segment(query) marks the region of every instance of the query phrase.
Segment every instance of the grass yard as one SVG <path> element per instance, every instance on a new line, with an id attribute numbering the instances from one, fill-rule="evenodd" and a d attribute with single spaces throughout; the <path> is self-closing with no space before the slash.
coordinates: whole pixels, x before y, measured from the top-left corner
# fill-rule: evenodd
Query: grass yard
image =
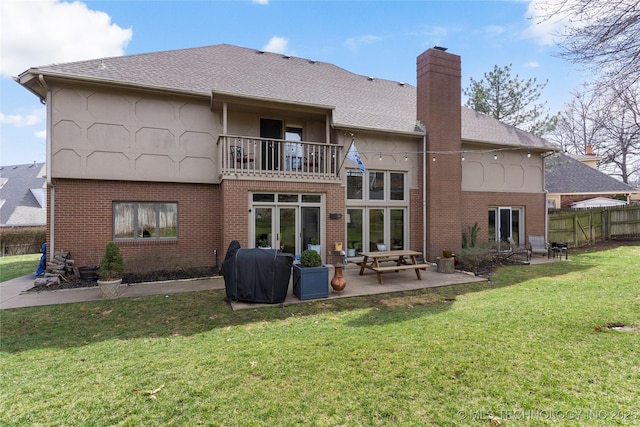
<path id="1" fill-rule="evenodd" d="M 0 282 L 2 282 L 26 275 L 35 273 L 37 269 L 42 254 L 38 253 L 36 254 L 19 255 L 0 257 Z"/>
<path id="2" fill-rule="evenodd" d="M 629 245 L 596 252 L 571 253 L 569 262 L 500 268 L 488 283 L 365 297 L 315 301 L 283 308 L 272 307 L 232 312 L 223 301 L 224 291 L 215 291 L 0 311 L 0 425 L 182 426 L 187 425 L 239 426 L 535 426 L 558 425 L 587 426 L 640 424 L 639 387 L 640 371 L 640 245 Z"/>

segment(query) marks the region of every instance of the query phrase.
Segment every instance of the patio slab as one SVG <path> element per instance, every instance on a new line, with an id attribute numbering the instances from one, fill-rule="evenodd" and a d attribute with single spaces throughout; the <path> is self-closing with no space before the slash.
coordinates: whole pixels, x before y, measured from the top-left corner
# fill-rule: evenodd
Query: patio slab
<path id="1" fill-rule="evenodd" d="M 344 275 L 347 281 L 347 287 L 341 292 L 330 290 L 328 299 L 353 297 L 358 296 L 421 289 L 434 287 L 486 281 L 486 278 L 459 272 L 448 274 L 438 273 L 435 266 L 428 266 L 426 271 L 421 271 L 422 280 L 418 280 L 412 270 L 384 273 L 384 284 L 378 284 L 375 272 L 365 271 L 364 276 L 359 276 L 359 267 L 349 263 L 344 269 Z M 31 274 L 18 278 L 0 283 L 0 309 L 4 309 L 94 301 L 103 299 L 97 287 L 70 289 L 53 291 L 25 292 L 33 287 L 35 277 Z M 125 285 L 120 291 L 120 298 L 138 297 L 186 292 L 225 289 L 224 280 L 222 277 Z M 248 309 L 264 306 L 276 306 L 280 304 L 268 304 L 237 302 L 230 303 L 232 310 Z M 287 296 L 282 306 L 319 300 L 308 300 L 302 301 L 293 294 L 291 281 Z M 535 256 L 531 261 L 531 265 L 550 262 L 571 262 L 563 259 Z M 329 278 L 333 277 L 333 267 L 330 266 Z"/>

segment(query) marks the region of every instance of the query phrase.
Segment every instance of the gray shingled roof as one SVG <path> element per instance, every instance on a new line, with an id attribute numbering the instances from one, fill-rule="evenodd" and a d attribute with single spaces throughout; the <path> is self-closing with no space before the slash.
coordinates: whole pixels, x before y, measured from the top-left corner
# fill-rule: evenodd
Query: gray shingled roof
<path id="1" fill-rule="evenodd" d="M 117 57 L 37 67 L 22 73 L 21 78 L 29 73 L 61 76 L 191 93 L 208 96 L 213 92 L 295 103 L 333 107 L 334 126 L 362 128 L 405 133 L 420 133 L 416 126 L 416 88 L 411 85 L 383 79 L 374 79 L 352 73 L 332 64 L 224 44 L 210 46 Z M 543 149 L 554 148 L 549 142 L 463 107 L 462 137 L 466 140 L 516 146 L 521 145 Z"/>
<path id="2" fill-rule="evenodd" d="M 568 194 L 579 193 L 606 194 L 637 192 L 638 190 L 582 162 L 562 153 L 556 153 L 546 158 L 545 163 L 545 184 L 546 190 L 550 193 Z"/>
<path id="3" fill-rule="evenodd" d="M 462 106 L 462 139 L 467 141 L 480 142 L 491 142 L 499 145 L 516 146 L 523 146 L 535 148 L 558 149 L 548 141 L 543 138 L 534 135 L 515 127 L 501 122 L 487 115 Z"/>
<path id="4" fill-rule="evenodd" d="M 46 179 L 44 175 L 44 163 L 35 163 L 26 165 L 0 166 L 0 225 L 46 225 L 46 196 L 45 191 Z"/>

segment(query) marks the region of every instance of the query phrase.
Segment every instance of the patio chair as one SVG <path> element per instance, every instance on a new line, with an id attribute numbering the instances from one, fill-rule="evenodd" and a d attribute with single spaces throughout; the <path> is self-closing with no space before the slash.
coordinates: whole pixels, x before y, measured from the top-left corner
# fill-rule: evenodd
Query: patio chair
<path id="1" fill-rule="evenodd" d="M 230 151 L 232 163 L 245 164 L 254 161 L 253 155 L 249 154 L 249 155 L 245 154 L 243 148 L 239 146 L 230 146 Z"/>
<path id="2" fill-rule="evenodd" d="M 530 253 L 529 248 L 528 248 L 524 246 L 520 246 L 515 243 L 512 237 L 508 237 L 508 241 L 510 245 L 510 250 L 514 257 L 519 257 L 523 255 L 524 255 L 526 261 L 529 261 L 530 257 Z"/>
<path id="3" fill-rule="evenodd" d="M 528 236 L 529 242 L 529 248 L 531 255 L 535 254 L 548 255 L 548 246 L 545 240 L 544 236 L 539 236 L 532 235 Z"/>

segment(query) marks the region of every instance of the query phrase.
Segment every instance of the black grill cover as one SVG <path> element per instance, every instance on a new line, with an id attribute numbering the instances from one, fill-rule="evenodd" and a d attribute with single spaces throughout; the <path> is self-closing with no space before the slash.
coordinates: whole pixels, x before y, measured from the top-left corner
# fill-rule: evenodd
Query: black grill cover
<path id="1" fill-rule="evenodd" d="M 226 295 L 229 300 L 264 303 L 281 303 L 286 299 L 293 261 L 293 255 L 275 250 L 258 248 L 250 249 L 242 249 L 237 241 L 232 241 L 229 247 L 222 268 L 225 284 Z"/>

